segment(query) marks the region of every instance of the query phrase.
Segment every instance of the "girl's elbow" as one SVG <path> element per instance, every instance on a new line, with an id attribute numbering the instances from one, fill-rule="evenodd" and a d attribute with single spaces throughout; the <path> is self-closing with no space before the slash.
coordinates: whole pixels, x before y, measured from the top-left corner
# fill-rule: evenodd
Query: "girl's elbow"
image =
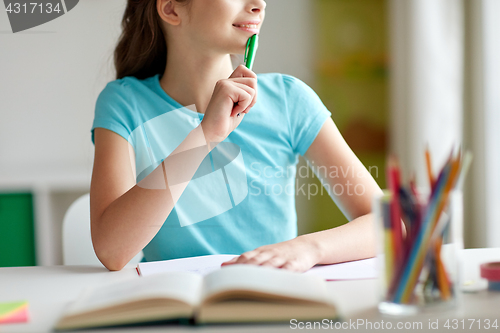
<path id="1" fill-rule="evenodd" d="M 125 267 L 125 265 L 129 262 L 124 258 L 122 258 L 115 256 L 104 255 L 103 253 L 99 253 L 95 251 L 97 257 L 102 264 L 110 271 L 119 271 Z"/>
<path id="2" fill-rule="evenodd" d="M 110 271 L 119 271 L 125 267 L 126 266 L 118 263 L 113 263 L 105 264 L 103 263 L 104 266 Z"/>
<path id="3" fill-rule="evenodd" d="M 95 254 L 98 259 L 108 270 L 113 271 L 119 271 L 126 265 L 128 261 L 126 261 L 120 253 L 111 249 L 111 245 L 108 238 L 102 236 L 102 234 L 96 227 L 98 224 L 95 220 L 91 220 L 91 237 L 93 249 Z"/>
<path id="4" fill-rule="evenodd" d="M 128 261 L 123 254 L 117 253 L 114 251 L 110 251 L 109 244 L 101 244 L 93 239 L 93 246 L 95 254 L 100 262 L 110 271 L 120 271 L 128 262 Z"/>

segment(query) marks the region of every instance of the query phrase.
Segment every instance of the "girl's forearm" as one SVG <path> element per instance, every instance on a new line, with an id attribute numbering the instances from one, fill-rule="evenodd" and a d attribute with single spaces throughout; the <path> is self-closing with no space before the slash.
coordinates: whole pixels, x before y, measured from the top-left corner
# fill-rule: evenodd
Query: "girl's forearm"
<path id="1" fill-rule="evenodd" d="M 318 264 L 330 264 L 354 260 L 369 258 L 376 255 L 376 238 L 372 215 L 371 213 L 359 217 L 339 227 L 300 236 L 305 240 L 311 242 L 318 250 Z"/>
<path id="2" fill-rule="evenodd" d="M 199 166 L 210 150 L 205 143 L 210 139 L 204 137 L 201 125 L 188 134 L 184 141 L 152 172 L 140 182 L 111 203 L 99 216 L 93 216 L 91 223 L 92 240 L 96 254 L 102 263 L 110 270 L 121 270 L 128 262 L 132 258 L 145 247 L 158 232 L 169 215 L 178 199 L 195 173 Z M 102 191 L 106 189 L 95 187 Z"/>
<path id="3" fill-rule="evenodd" d="M 94 249 L 97 256 L 104 266 L 110 270 L 120 270 L 154 237 L 161 227 L 165 219 L 170 213 L 173 207 L 171 196 L 166 190 L 146 190 L 136 185 L 111 204 L 107 208 L 99 218 L 93 218 L 91 232 Z"/>

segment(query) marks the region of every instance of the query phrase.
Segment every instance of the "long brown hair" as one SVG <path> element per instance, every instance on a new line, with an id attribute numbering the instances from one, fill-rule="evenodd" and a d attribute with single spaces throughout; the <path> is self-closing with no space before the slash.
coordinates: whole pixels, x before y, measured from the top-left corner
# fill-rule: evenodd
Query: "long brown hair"
<path id="1" fill-rule="evenodd" d="M 122 32 L 114 52 L 114 62 L 116 70 L 116 79 L 120 79 L 126 76 L 133 76 L 139 79 L 144 79 L 151 76 L 164 73 L 166 65 L 167 51 L 167 47 L 164 35 L 161 26 L 161 20 L 158 14 L 156 4 L 158 0 L 128 0 L 122 21 Z M 172 0 L 181 3 L 185 3 L 190 0 Z"/>

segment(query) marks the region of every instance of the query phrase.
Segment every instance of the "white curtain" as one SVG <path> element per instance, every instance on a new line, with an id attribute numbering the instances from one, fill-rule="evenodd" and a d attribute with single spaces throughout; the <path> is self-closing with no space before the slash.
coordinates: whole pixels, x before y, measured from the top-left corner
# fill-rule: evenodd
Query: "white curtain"
<path id="1" fill-rule="evenodd" d="M 463 37 L 462 2 L 458 0 L 389 0 L 390 15 L 391 53 L 391 151 L 397 154 L 401 162 L 403 172 L 407 175 L 415 172 L 419 186 L 427 185 L 427 179 L 424 156 L 425 146 L 429 145 L 433 160 L 434 171 L 440 168 L 454 147 L 458 148 L 462 141 L 463 83 Z"/>
<path id="2" fill-rule="evenodd" d="M 500 247 L 500 95 L 500 0 L 471 0 L 465 2 L 466 32 L 466 72 L 465 99 L 466 103 L 464 132 L 466 146 L 474 152 L 474 160 L 467 185 L 465 212 L 466 239 L 471 247 Z"/>
<path id="3" fill-rule="evenodd" d="M 453 147 L 461 146 L 473 152 L 474 158 L 465 188 L 464 207 L 465 247 L 500 247 L 500 241 L 500 0 L 388 0 L 390 15 L 391 53 L 391 150 L 399 156 L 405 174 L 416 172 L 419 185 L 426 185 L 426 174 L 424 160 L 424 150 L 427 143 L 433 156 L 434 171 L 440 168 Z"/>

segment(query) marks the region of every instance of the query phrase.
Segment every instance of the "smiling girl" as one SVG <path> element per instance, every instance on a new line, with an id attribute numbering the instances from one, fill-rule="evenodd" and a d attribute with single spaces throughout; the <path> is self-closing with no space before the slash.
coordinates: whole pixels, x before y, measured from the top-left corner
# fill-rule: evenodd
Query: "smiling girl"
<path id="1" fill-rule="evenodd" d="M 370 257 L 375 254 L 375 240 L 370 212 L 371 197 L 381 190 L 345 142 L 333 122 L 328 111 L 313 90 L 295 77 L 274 73 L 257 75 L 242 65 L 233 70 L 230 54 L 243 54 L 248 38 L 259 31 L 264 21 L 266 2 L 259 0 L 128 0 L 122 23 L 123 31 L 115 51 L 116 80 L 108 83 L 97 99 L 92 135 L 95 146 L 95 156 L 91 187 L 91 230 L 95 253 L 108 270 L 119 270 L 142 249 L 145 261 L 152 261 L 213 254 L 242 254 L 226 264 L 244 263 L 277 267 L 303 272 L 316 264 L 327 264 Z M 329 192 L 351 222 L 339 227 L 297 237 L 295 202 L 295 175 L 299 154 L 318 170 L 353 170 L 338 177 L 329 172 L 317 172 Z"/>

